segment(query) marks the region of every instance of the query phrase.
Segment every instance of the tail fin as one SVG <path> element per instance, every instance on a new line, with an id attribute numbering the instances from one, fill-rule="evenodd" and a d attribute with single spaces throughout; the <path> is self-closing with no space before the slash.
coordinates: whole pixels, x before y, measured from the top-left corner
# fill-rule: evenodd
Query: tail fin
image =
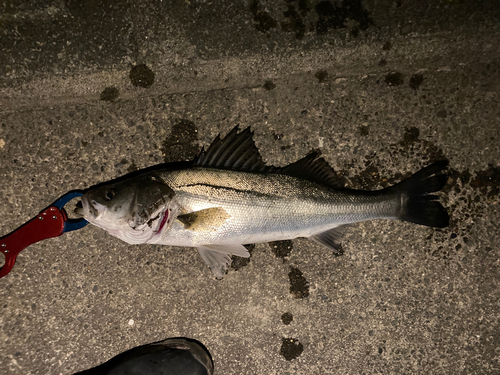
<path id="1" fill-rule="evenodd" d="M 441 228 L 449 226 L 449 216 L 445 208 L 437 200 L 439 196 L 427 194 L 438 191 L 442 189 L 446 183 L 447 179 L 447 174 L 441 173 L 448 165 L 448 161 L 445 160 L 434 163 L 424 168 L 412 176 L 389 189 L 393 189 L 406 196 L 399 218 L 401 220 L 415 223 L 427 226 Z"/>

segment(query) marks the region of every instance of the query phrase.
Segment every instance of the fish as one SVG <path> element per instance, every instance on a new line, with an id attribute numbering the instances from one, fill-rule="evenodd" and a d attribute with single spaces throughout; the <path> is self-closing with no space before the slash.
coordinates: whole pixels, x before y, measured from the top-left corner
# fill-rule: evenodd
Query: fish
<path id="1" fill-rule="evenodd" d="M 301 159 L 285 167 L 269 166 L 265 164 L 253 139 L 253 133 L 249 127 L 241 131 L 238 125 L 223 138 L 219 134 L 209 147 L 189 162 L 161 164 L 87 189 L 81 197 L 81 206 L 74 211 L 97 227 L 130 244 L 155 244 L 196 248 L 217 279 L 222 279 L 231 263 L 231 256 L 250 257 L 245 244 L 261 243 L 306 237 L 338 254 L 340 250 L 340 240 L 349 226 L 357 222 L 379 219 L 399 220 L 431 227 L 443 228 L 449 226 L 449 215 L 434 193 L 440 191 L 447 182 L 446 168 L 449 162 L 445 160 L 435 162 L 394 186 L 374 191 L 353 190 L 339 186 L 337 174 L 317 151 L 313 151 Z"/>
<path id="2" fill-rule="evenodd" d="M 93 368 L 73 374 L 74 375 L 130 375 L 134 374 L 149 375 L 213 375 L 214 369 L 213 361 L 211 356 L 207 349 L 198 341 L 186 338 L 170 338 L 165 340 L 133 348 L 117 355 L 106 362 L 99 365 Z"/>

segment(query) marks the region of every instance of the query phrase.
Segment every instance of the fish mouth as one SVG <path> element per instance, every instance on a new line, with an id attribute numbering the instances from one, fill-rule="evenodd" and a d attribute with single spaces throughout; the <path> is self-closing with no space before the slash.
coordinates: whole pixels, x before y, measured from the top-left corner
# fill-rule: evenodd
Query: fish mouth
<path id="1" fill-rule="evenodd" d="M 83 217 L 85 216 L 85 212 L 83 207 L 82 200 L 78 201 L 74 210 L 74 213 L 79 216 Z"/>
<path id="2" fill-rule="evenodd" d="M 97 207 L 94 206 L 97 205 L 97 202 L 91 203 L 88 198 L 84 195 L 79 202 L 76 203 L 74 211 L 75 214 L 87 220 L 91 220 L 96 219 L 99 215 L 99 211 Z"/>

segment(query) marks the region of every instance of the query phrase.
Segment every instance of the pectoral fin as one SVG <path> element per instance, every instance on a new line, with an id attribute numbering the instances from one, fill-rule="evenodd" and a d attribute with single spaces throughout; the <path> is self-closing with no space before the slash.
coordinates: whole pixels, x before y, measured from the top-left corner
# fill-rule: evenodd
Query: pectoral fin
<path id="1" fill-rule="evenodd" d="M 323 245 L 332 250 L 337 255 L 341 255 L 343 252 L 341 248 L 340 239 L 342 238 L 346 231 L 350 226 L 350 224 L 345 224 L 329 230 L 325 232 L 309 237 L 309 238 L 315 242 Z"/>
<path id="2" fill-rule="evenodd" d="M 218 207 L 214 207 L 193 212 L 177 216 L 177 220 L 181 222 L 187 230 L 198 231 L 207 231 L 216 229 L 225 223 L 230 216 L 224 208 Z"/>
<path id="3" fill-rule="evenodd" d="M 242 257 L 248 258 L 250 255 L 247 249 L 243 245 L 238 244 L 234 245 L 206 245 L 198 247 L 198 251 L 203 259 L 207 264 L 217 279 L 222 279 L 231 263 L 231 255 L 236 255 Z"/>

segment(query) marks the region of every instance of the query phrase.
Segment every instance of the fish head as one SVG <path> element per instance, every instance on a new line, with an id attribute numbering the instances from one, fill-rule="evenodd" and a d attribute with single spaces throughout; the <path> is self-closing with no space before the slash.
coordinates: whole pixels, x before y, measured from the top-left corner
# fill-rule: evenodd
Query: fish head
<path id="1" fill-rule="evenodd" d="M 90 189 L 84 193 L 81 199 L 81 206 L 74 211 L 92 224 L 105 230 L 112 235 L 132 244 L 146 243 L 151 237 L 162 230 L 166 223 L 170 212 L 169 206 L 175 193 L 162 180 L 152 175 L 147 175 L 128 179 L 118 182 L 95 187 Z"/>

